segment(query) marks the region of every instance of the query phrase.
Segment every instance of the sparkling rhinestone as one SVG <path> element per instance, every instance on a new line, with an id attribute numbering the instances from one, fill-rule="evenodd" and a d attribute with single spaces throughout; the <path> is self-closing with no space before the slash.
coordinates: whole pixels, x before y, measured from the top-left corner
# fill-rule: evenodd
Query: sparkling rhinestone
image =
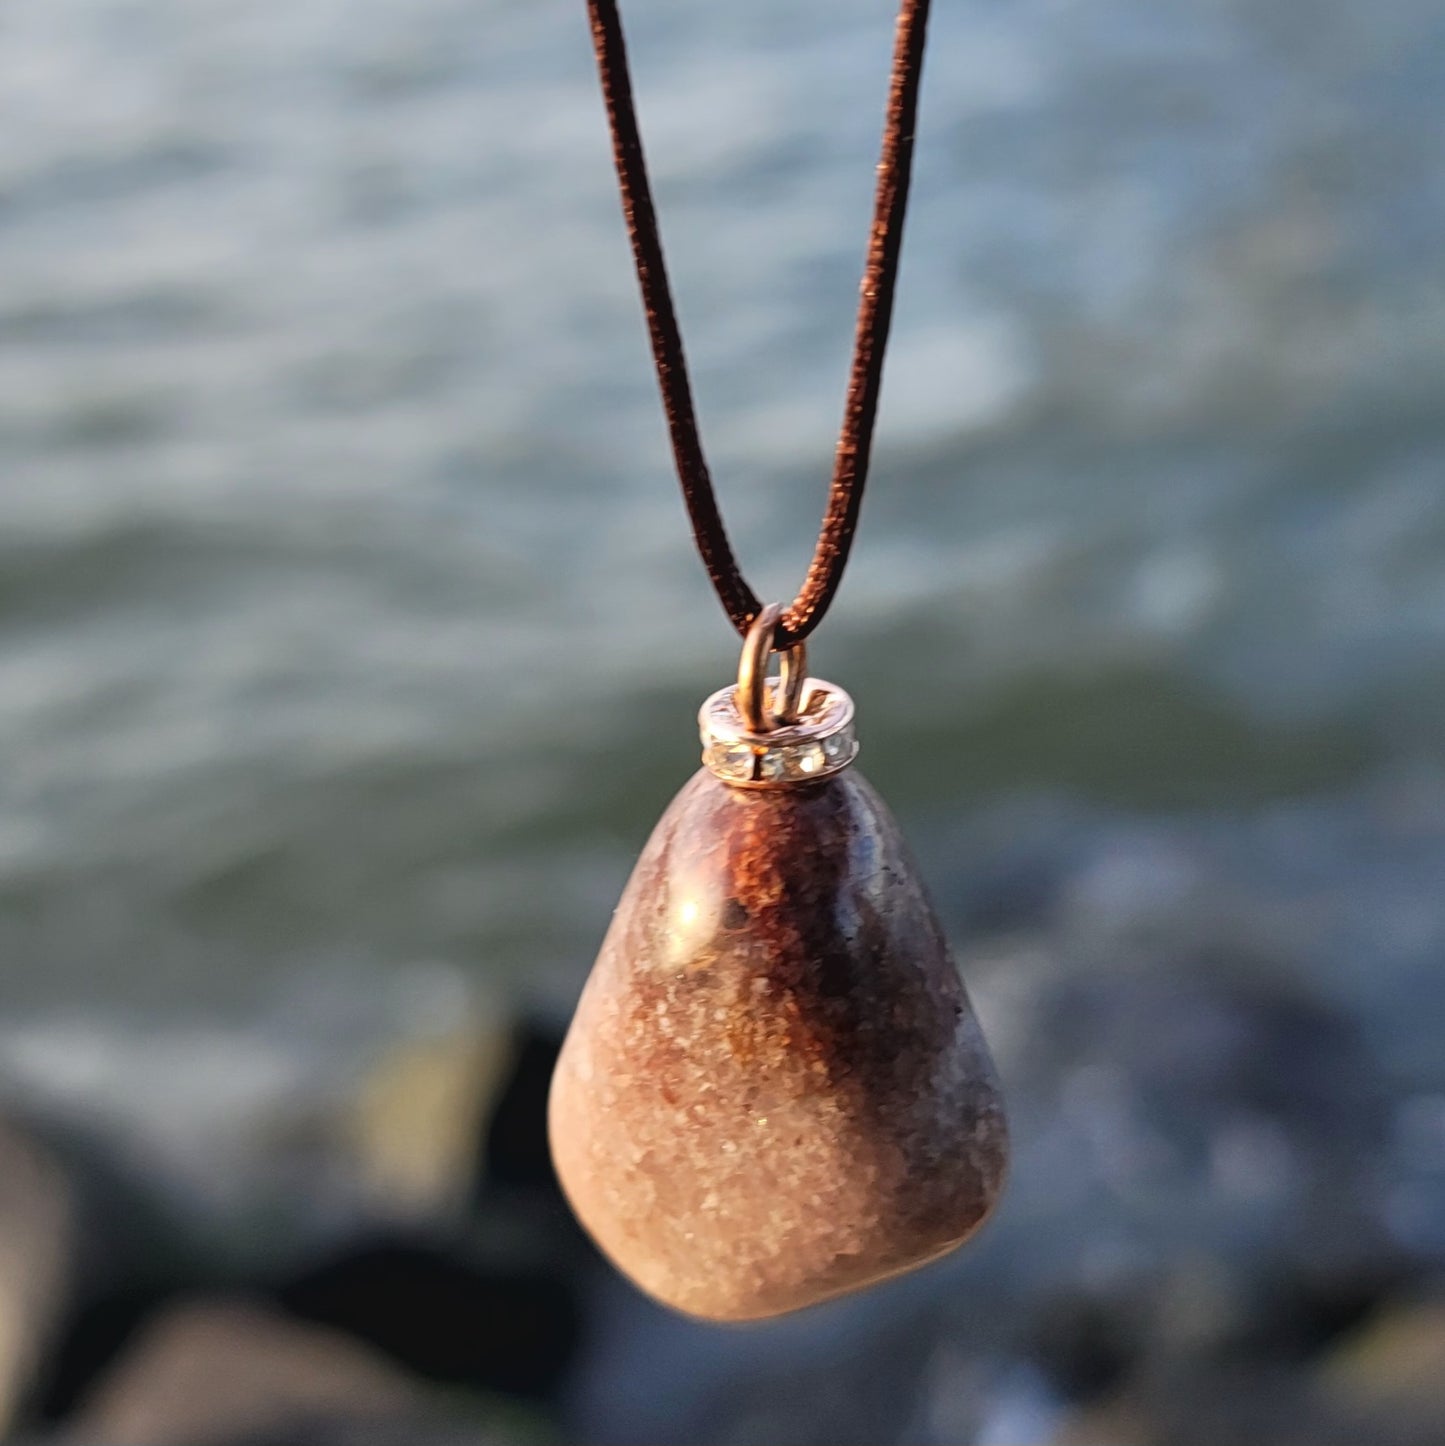
<path id="1" fill-rule="evenodd" d="M 822 746 L 824 753 L 829 762 L 837 761 L 848 756 L 852 748 L 852 739 L 851 730 L 845 730 L 824 740 Z"/>
<path id="2" fill-rule="evenodd" d="M 711 745 L 706 761 L 709 767 L 730 777 L 745 780 L 751 777 L 753 754 L 751 748 L 744 744 L 718 742 Z"/>
<path id="3" fill-rule="evenodd" d="M 819 743 L 805 743 L 789 749 L 784 758 L 785 771 L 788 777 L 805 778 L 820 773 L 825 766 L 824 750 Z"/>
<path id="4" fill-rule="evenodd" d="M 787 776 L 785 759 L 781 751 L 771 750 L 763 754 L 758 776 L 763 779 L 772 780 L 782 779 Z"/>

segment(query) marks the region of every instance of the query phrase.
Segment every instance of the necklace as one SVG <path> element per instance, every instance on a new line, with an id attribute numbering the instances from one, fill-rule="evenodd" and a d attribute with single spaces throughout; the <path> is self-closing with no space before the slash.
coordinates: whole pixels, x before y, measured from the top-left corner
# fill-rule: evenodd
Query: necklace
<path id="1" fill-rule="evenodd" d="M 929 0 L 902 0 L 849 389 L 825 519 L 803 587 L 791 606 L 763 605 L 738 571 L 704 460 L 640 141 L 617 0 L 587 0 L 622 197 L 676 466 L 699 551 L 722 605 L 744 639 L 737 681 L 708 697 L 699 716 L 704 765 L 663 813 L 628 882 L 560 1053 L 549 1101 L 549 1134 L 558 1177 L 578 1217 L 607 1256 L 646 1293 L 687 1314 L 724 1321 L 771 1317 L 869 1285 L 936 1259 L 968 1239 L 992 1209 L 1005 1175 L 1008 1137 L 992 1062 L 912 858 L 882 800 L 851 766 L 857 753 L 853 702 L 837 685 L 807 676 L 805 643 L 832 603 L 851 547 L 868 466 L 908 190 Z M 770 655 L 779 655 L 778 680 L 767 678 Z"/>

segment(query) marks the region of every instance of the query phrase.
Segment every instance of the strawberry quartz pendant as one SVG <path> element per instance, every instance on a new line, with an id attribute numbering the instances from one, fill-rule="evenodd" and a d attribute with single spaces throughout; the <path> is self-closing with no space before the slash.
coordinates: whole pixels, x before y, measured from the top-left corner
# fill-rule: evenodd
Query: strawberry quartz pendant
<path id="1" fill-rule="evenodd" d="M 914 864 L 884 802 L 851 766 L 856 753 L 851 699 L 833 684 L 805 677 L 801 644 L 785 654 L 776 687 L 763 678 L 778 611 L 769 607 L 749 632 L 738 685 L 713 694 L 701 711 L 705 767 L 684 786 L 654 829 L 622 897 L 557 1062 L 550 1098 L 550 1144 L 560 1181 L 579 1219 L 608 1257 L 646 1293 L 691 1316 L 736 1322 L 786 1313 L 900 1274 L 948 1253 L 976 1232 L 997 1199 L 1007 1164 L 1007 1131 L 991 1058 Z"/>
<path id="2" fill-rule="evenodd" d="M 788 611 L 762 607 L 736 565 L 705 462 L 637 122 L 617 0 L 586 0 L 621 196 L 677 471 L 697 547 L 726 614 L 747 635 L 737 685 L 715 693 L 701 709 L 704 768 L 679 792 L 652 834 L 624 892 L 558 1059 L 549 1102 L 550 1147 L 561 1183 L 583 1225 L 618 1268 L 659 1301 L 702 1319 L 737 1321 L 781 1315 L 918 1267 L 961 1245 L 990 1213 L 1006 1170 L 1007 1133 L 991 1059 L 913 862 L 884 803 L 854 771 L 853 705 L 841 688 L 807 677 L 802 642 L 819 624 L 837 590 L 857 526 L 877 410 L 909 185 L 930 0 L 900 0 L 890 85 L 847 398 L 824 520 L 802 588 Z M 781 678 L 770 690 L 765 664 L 781 648 Z"/>

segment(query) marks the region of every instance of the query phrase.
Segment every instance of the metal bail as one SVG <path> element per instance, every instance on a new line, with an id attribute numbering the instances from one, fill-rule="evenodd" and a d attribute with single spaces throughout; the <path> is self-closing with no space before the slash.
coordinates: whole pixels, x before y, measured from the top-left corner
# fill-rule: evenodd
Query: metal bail
<path id="1" fill-rule="evenodd" d="M 737 683 L 717 691 L 703 703 L 699 716 L 704 765 L 722 781 L 741 788 L 777 788 L 819 783 L 848 767 L 858 753 L 852 700 L 838 685 L 807 676 L 805 646 L 801 643 L 779 652 L 780 674 L 772 686 L 766 674 L 782 609 L 774 604 L 764 608 L 749 628 L 742 649 Z"/>

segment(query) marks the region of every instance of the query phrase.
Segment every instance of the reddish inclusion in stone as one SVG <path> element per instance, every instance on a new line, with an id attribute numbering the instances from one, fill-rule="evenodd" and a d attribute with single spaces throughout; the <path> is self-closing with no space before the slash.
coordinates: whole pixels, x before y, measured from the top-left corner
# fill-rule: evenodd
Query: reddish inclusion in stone
<path id="1" fill-rule="evenodd" d="M 578 1217 L 615 1264 L 653 1297 L 690 1315 L 741 1321 L 785 1313 L 906 1271 L 954 1249 L 978 1228 L 996 1200 L 1006 1166 L 1007 1134 L 994 1069 L 941 931 L 903 840 L 884 804 L 855 770 L 813 786 L 753 791 L 731 788 L 703 770 L 685 786 L 659 822 L 634 870 L 579 1004 L 551 1085 L 550 1134 L 558 1175 Z"/>

